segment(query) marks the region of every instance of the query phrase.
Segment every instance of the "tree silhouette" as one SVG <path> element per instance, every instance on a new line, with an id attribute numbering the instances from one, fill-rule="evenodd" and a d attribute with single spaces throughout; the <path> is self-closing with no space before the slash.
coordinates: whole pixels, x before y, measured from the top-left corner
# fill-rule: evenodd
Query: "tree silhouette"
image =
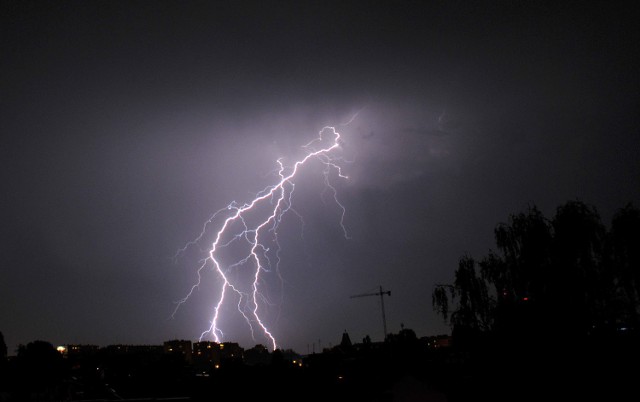
<path id="1" fill-rule="evenodd" d="M 7 366 L 8 365 L 7 358 L 7 347 L 2 332 L 0 332 L 0 394 L 7 391 L 8 387 L 8 383 Z"/>
<path id="2" fill-rule="evenodd" d="M 612 222 L 612 230 L 608 233 L 595 208 L 580 201 L 571 201 L 557 208 L 554 218 L 550 221 L 534 206 L 521 213 L 509 216 L 509 222 L 498 224 L 495 229 L 496 251 L 492 251 L 477 263 L 472 257 L 463 256 L 455 273 L 455 282 L 451 285 L 437 285 L 432 294 L 434 310 L 450 321 L 454 328 L 514 333 L 536 333 L 562 330 L 566 334 L 583 335 L 600 326 L 623 322 L 637 326 L 640 300 L 640 211 L 629 204 L 617 212 Z"/>
<path id="3" fill-rule="evenodd" d="M 2 332 L 0 332 L 0 360 L 4 361 L 6 359 L 7 355 L 7 347 L 5 342 L 4 337 Z"/>
<path id="4" fill-rule="evenodd" d="M 496 248 L 477 262 L 470 256 L 461 257 L 453 283 L 436 285 L 432 295 L 434 309 L 452 324 L 453 346 L 461 360 L 457 373 L 458 389 L 488 390 L 485 397 L 494 400 L 542 400 L 552 394 L 572 400 L 583 399 L 620 399 L 635 389 L 637 372 L 629 369 L 640 356 L 638 332 L 640 303 L 640 210 L 629 204 L 616 212 L 608 232 L 595 208 L 579 201 L 570 201 L 557 208 L 553 219 L 549 220 L 534 206 L 521 213 L 510 215 L 508 222 L 498 224 L 495 229 Z M 462 400 L 484 399 L 475 392 L 468 395 L 462 393 Z"/>
<path id="5" fill-rule="evenodd" d="M 19 346 L 15 362 L 15 369 L 17 394 L 22 396 L 29 395 L 31 399 L 50 399 L 56 396 L 66 374 L 64 361 L 61 354 L 48 342 L 36 340 L 25 345 Z"/>
<path id="6" fill-rule="evenodd" d="M 630 323 L 633 328 L 639 328 L 640 320 L 640 210 L 629 204 L 614 214 L 609 240 L 610 254 L 610 262 L 615 278 L 616 292 L 620 297 L 619 302 L 621 313 L 621 320 Z"/>
<path id="7" fill-rule="evenodd" d="M 454 290 L 454 294 L 458 301 L 458 309 L 452 314 L 451 319 L 454 325 L 463 326 L 473 330 L 486 330 L 491 328 L 493 319 L 491 312 L 495 303 L 495 299 L 489 295 L 487 284 L 484 278 L 477 274 L 475 260 L 469 256 L 465 256 L 460 259 L 458 268 L 455 274 Z"/>

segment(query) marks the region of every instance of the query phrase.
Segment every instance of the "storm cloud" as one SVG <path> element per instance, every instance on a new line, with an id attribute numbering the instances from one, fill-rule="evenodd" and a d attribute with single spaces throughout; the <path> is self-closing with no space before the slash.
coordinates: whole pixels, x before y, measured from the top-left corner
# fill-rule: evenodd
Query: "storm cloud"
<path id="1" fill-rule="evenodd" d="M 209 325 L 216 288 L 202 286 L 171 320 L 171 312 L 196 280 L 197 261 L 206 250 L 196 249 L 176 262 L 175 253 L 196 236 L 213 213 L 233 201 L 245 202 L 273 181 L 277 158 L 292 162 L 324 126 L 334 126 L 342 135 L 341 155 L 348 180 L 335 182 L 351 239 L 345 239 L 339 226 L 340 212 L 323 194 L 323 176 L 310 168 L 296 195 L 304 224 L 292 213 L 283 224 L 282 264 L 283 292 L 272 296 L 282 307 L 268 322 L 281 345 L 306 353 L 309 344 L 337 342 L 345 328 L 356 341 L 367 335 L 382 338 L 379 306 L 373 298 L 350 300 L 349 296 L 383 286 L 393 291 L 386 308 L 389 330 L 398 331 L 401 323 L 423 336 L 450 330 L 430 308 L 433 284 L 451 281 L 459 256 L 485 253 L 493 245 L 493 226 L 533 203 L 548 215 L 562 202 L 578 198 L 596 206 L 606 222 L 619 206 L 639 200 L 637 15 L 622 4 L 485 3 L 359 2 L 131 2 L 4 2 L 0 14 L 3 57 L 0 66 L 0 177 L 1 183 L 0 327 L 10 348 L 40 338 L 56 343 L 157 343 L 174 338 L 196 339 Z M 230 338 L 249 348 L 263 339 L 252 339 L 245 324 L 234 319 L 227 323 Z M 209 270 L 205 279 L 210 286 L 218 280 Z"/>

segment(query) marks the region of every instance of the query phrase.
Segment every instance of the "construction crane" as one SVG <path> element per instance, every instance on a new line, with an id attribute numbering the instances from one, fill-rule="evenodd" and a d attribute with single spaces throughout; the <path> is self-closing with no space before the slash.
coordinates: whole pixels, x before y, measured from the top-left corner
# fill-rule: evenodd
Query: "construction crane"
<path id="1" fill-rule="evenodd" d="M 384 304 L 384 295 L 390 296 L 392 292 L 383 290 L 381 285 L 378 292 L 372 293 L 367 293 L 350 296 L 350 298 L 355 298 L 371 296 L 380 296 L 381 304 L 382 315 L 384 335 L 385 341 L 387 337 L 387 330 L 385 313 Z"/>

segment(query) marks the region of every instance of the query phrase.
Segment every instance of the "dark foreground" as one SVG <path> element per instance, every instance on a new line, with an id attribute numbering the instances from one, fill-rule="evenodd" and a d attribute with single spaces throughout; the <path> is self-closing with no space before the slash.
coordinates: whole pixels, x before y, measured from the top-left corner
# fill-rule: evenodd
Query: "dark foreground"
<path id="1" fill-rule="evenodd" d="M 634 392 L 638 374 L 637 364 L 640 349 L 637 335 L 629 333 L 609 337 L 584 339 L 580 341 L 552 337 L 522 344 L 513 343 L 506 339 L 479 338 L 441 349 L 425 349 L 415 342 L 386 343 L 363 348 L 337 348 L 291 361 L 274 352 L 263 364 L 248 365 L 241 361 L 227 362 L 216 367 L 197 367 L 175 357 L 163 356 L 150 360 L 144 357 L 121 356 L 117 358 L 94 357 L 85 361 L 67 362 L 57 368 L 45 365 L 28 367 L 19 362 L 12 362 L 3 368 L 0 401 L 105 400 L 243 401 L 248 400 L 303 401 L 475 401 L 480 400 L 503 401 L 574 400 L 615 400 Z"/>

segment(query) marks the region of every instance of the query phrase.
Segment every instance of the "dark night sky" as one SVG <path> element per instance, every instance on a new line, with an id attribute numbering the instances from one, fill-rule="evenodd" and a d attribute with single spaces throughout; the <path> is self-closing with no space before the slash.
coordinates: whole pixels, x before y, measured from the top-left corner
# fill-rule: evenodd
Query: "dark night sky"
<path id="1" fill-rule="evenodd" d="M 558 205 L 575 198 L 596 206 L 607 226 L 614 211 L 629 202 L 640 204 L 638 16 L 626 2 L 321 2 L 212 2 L 122 1 L 42 2 L 4 1 L 0 7 L 0 182 L 0 327 L 12 355 L 18 344 L 40 339 L 54 343 L 157 344 L 173 338 L 195 339 L 208 327 L 220 280 L 208 270 L 204 284 L 171 320 L 171 312 L 196 279 L 197 249 L 174 261 L 175 252 L 197 236 L 212 213 L 234 201 L 245 202 L 272 181 L 277 157 L 292 157 L 326 125 L 340 125 L 360 111 L 350 125 L 340 126 L 348 181 L 336 181 L 351 239 L 342 238 L 337 207 L 323 196 L 322 174 L 305 170 L 295 196 L 306 225 L 292 215 L 281 227 L 283 292 L 269 296 L 281 308 L 267 322 L 282 347 L 306 353 L 309 344 L 337 344 L 345 328 L 356 342 L 369 333 L 374 340 L 382 339 L 379 299 L 349 299 L 350 295 L 374 291 L 379 284 L 393 292 L 385 301 L 389 330 L 396 332 L 402 323 L 422 337 L 450 331 L 431 308 L 431 292 L 435 283 L 452 282 L 458 259 L 465 254 L 480 257 L 493 247 L 493 226 L 534 203 L 550 218 Z M 266 341 L 257 334 L 255 341 L 236 313 L 223 322 L 228 339 L 247 347 Z"/>

